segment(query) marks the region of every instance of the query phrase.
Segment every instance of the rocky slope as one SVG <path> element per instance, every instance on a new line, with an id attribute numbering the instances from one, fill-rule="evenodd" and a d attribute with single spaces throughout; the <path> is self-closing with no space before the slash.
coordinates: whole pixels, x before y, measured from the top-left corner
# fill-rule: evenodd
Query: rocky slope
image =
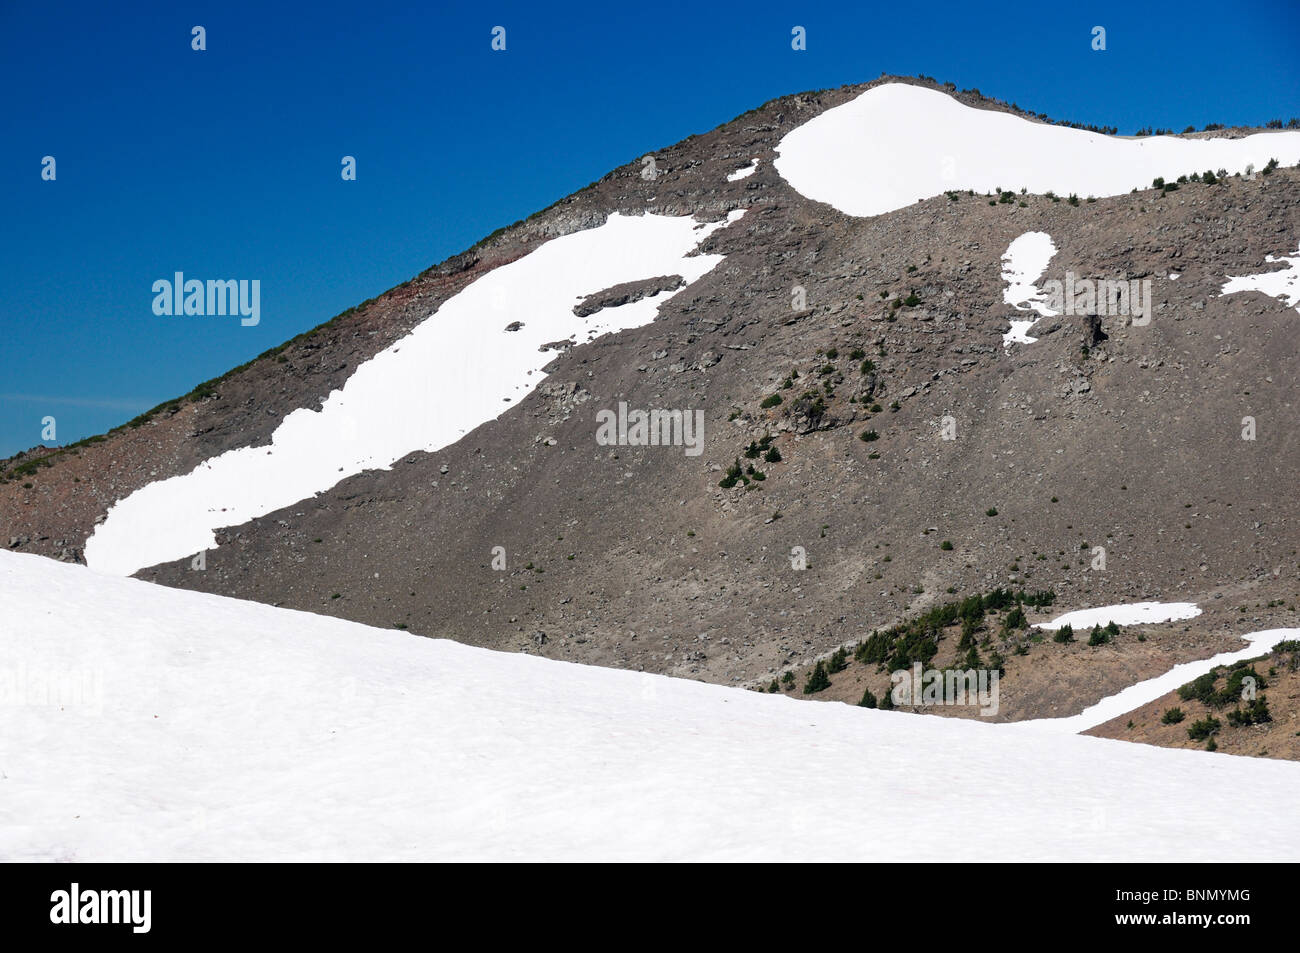
<path id="1" fill-rule="evenodd" d="M 602 223 L 611 212 L 689 215 L 715 223 L 739 208 L 747 214 L 708 237 L 699 251 L 727 256 L 715 269 L 663 303 L 653 324 L 558 350 L 543 384 L 505 413 L 437 453 L 412 452 L 388 470 L 365 471 L 310 499 L 220 533 L 200 572 L 186 558 L 139 572 L 146 579 L 497 648 L 590 663 L 759 685 L 940 601 L 1001 586 L 1055 590 L 1059 608 L 1171 598 L 1203 605 L 1205 617 L 1165 627 L 1147 644 L 1069 658 L 1047 651 L 1015 659 L 1003 691 L 1013 713 L 1071 712 L 1135 679 L 1223 649 L 1248 623 L 1233 607 L 1249 602 L 1253 629 L 1297 625 L 1300 513 L 1293 489 L 1300 449 L 1294 426 L 1300 315 L 1280 300 L 1253 292 L 1219 296 L 1225 277 L 1262 272 L 1266 255 L 1291 254 L 1300 235 L 1300 169 L 1081 201 L 1018 192 L 1008 200 L 953 191 L 877 217 L 855 218 L 801 196 L 773 168 L 777 144 L 791 129 L 870 88 L 871 84 L 778 99 L 717 129 L 653 153 L 657 175 L 646 178 L 641 157 L 573 196 L 137 423 L 62 454 L 9 461 L 0 490 L 0 537 L 18 550 L 78 561 L 86 538 L 113 503 L 149 482 L 184 473 L 223 450 L 263 444 L 289 410 L 315 407 L 352 372 L 473 281 L 554 238 Z M 1002 344 L 1013 309 L 1003 302 L 1002 255 L 1014 238 L 1046 231 L 1058 248 L 1043 279 L 1075 275 L 1150 279 L 1154 317 L 1140 327 L 1124 316 L 1043 318 L 1030 345 Z M 702 455 L 667 447 L 599 446 L 595 413 L 619 406 L 704 411 Z M 675 284 L 669 274 L 643 287 L 593 288 L 585 308 L 610 307 Z M 720 486 L 734 461 L 765 476 Z M 953 91 L 966 104 L 1011 112 L 1011 107 Z M 1244 416 L 1257 421 L 1256 440 L 1241 439 Z M 727 178 L 757 158 L 753 174 Z M 744 450 L 771 436 L 757 458 Z"/>

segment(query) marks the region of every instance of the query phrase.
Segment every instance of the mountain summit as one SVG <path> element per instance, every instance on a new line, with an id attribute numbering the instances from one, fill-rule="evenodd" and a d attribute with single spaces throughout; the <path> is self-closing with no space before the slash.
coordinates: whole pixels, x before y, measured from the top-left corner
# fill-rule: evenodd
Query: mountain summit
<path id="1" fill-rule="evenodd" d="M 1134 137 L 1074 127 L 926 79 L 887 77 L 869 84 L 779 98 L 705 134 L 648 154 L 407 282 L 110 433 L 61 450 L 23 453 L 0 468 L 0 534 L 10 549 L 88 564 L 91 569 L 503 650 L 794 692 L 821 667 L 829 684 L 808 695 L 852 701 L 884 690 L 869 650 L 849 665 L 843 652 L 927 616 L 936 660 L 1001 659 L 1003 721 L 1065 717 L 1182 663 L 1243 649 L 1242 635 L 1298 625 L 1295 393 L 1300 331 L 1300 132 L 1246 130 Z M 1120 626 L 1105 642 L 1035 640 L 1033 627 L 1071 610 L 1146 602 L 1192 604 L 1198 615 Z M 1016 625 L 1003 616 L 945 616 L 944 605 L 997 591 L 1029 594 Z M 686 451 L 685 424 L 701 421 L 698 455 Z M 1300 756 L 1281 730 L 1271 755 Z"/>

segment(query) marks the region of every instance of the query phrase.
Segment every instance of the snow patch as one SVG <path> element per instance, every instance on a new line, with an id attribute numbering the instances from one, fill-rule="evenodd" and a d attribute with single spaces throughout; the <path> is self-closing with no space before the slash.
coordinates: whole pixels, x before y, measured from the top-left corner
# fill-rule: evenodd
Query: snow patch
<path id="1" fill-rule="evenodd" d="M 747 178 L 757 170 L 760 159 L 754 158 L 750 165 L 741 168 L 727 175 L 727 181 L 732 182 Z"/>
<path id="2" fill-rule="evenodd" d="M 951 190 L 972 190 L 981 195 L 1000 187 L 1108 197 L 1148 188 L 1155 177 L 1171 179 L 1208 169 L 1239 170 L 1252 163 L 1262 167 L 1271 157 L 1288 166 L 1300 162 L 1300 132 L 1259 133 L 1239 139 L 1183 139 L 1169 136 L 1117 137 L 1031 121 L 1009 113 L 966 106 L 945 93 L 908 84 L 894 83 L 874 87 L 849 102 L 826 111 L 788 133 L 779 144 L 776 170 L 802 195 L 858 217 L 883 214 Z"/>
<path id="3" fill-rule="evenodd" d="M 1035 623 L 1035 628 L 1056 630 L 1067 624 L 1076 629 L 1098 625 L 1104 626 L 1113 621 L 1119 625 L 1152 624 L 1169 621 L 1177 621 L 1195 618 L 1203 611 L 1193 603 L 1173 603 L 1143 602 L 1132 604 L 1123 604 L 1078 610 L 1066 613 L 1048 622 Z"/>
<path id="4" fill-rule="evenodd" d="M 1289 307 L 1294 307 L 1300 313 L 1300 248 L 1295 257 L 1266 255 L 1265 261 L 1269 263 L 1286 262 L 1289 268 L 1248 276 L 1229 278 L 1222 288 L 1221 296 L 1245 291 L 1257 291 L 1281 300 Z"/>
<path id="5" fill-rule="evenodd" d="M 1003 300 L 1019 310 L 1033 310 L 1046 317 L 1057 314 L 1046 303 L 1045 295 L 1036 285 L 1057 249 L 1048 233 L 1034 231 L 1022 234 L 1010 243 L 1002 258 L 1003 263 L 1002 278 L 1007 284 Z M 1037 322 L 1036 318 L 1028 321 L 1011 320 L 1011 329 L 1002 336 L 1004 345 L 1015 343 L 1034 343 L 1037 339 L 1029 336 L 1027 332 Z"/>
<path id="6" fill-rule="evenodd" d="M 539 349 L 543 344 L 577 336 L 580 342 L 653 322 L 659 306 L 677 291 L 606 309 L 582 319 L 572 309 L 594 290 L 658 275 L 681 274 L 689 285 L 714 268 L 724 255 L 690 255 L 707 236 L 745 213 L 738 209 L 724 221 L 702 225 L 690 217 L 611 215 L 604 225 L 551 240 L 519 260 L 494 269 L 451 298 L 409 334 L 357 368 L 342 388 L 331 393 L 319 411 L 298 408 L 281 421 L 269 446 L 239 448 L 208 460 L 187 474 L 148 484 L 115 504 L 85 545 L 86 564 L 97 571 L 123 575 L 216 547 L 214 529 L 235 526 L 313 496 L 366 469 L 385 469 L 410 452 L 439 450 L 508 410 L 547 377 L 541 370 L 554 356 Z"/>

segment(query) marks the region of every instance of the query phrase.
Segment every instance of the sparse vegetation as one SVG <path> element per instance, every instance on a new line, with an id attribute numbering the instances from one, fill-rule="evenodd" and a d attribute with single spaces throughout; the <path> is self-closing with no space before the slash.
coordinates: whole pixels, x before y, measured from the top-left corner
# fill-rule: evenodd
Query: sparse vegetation
<path id="1" fill-rule="evenodd" d="M 969 651 L 975 647 L 975 635 L 984 621 L 987 613 L 1019 608 L 1025 605 L 1049 605 L 1055 600 L 1055 594 L 1049 590 L 1031 593 L 998 588 L 985 595 L 976 595 L 932 608 L 913 619 L 873 633 L 855 648 L 853 656 L 858 662 L 891 671 L 910 667 L 913 662 L 928 664 L 937 652 L 939 640 L 945 628 L 960 623 L 964 634 L 958 649 Z"/>
<path id="2" fill-rule="evenodd" d="M 1265 723 L 1272 721 L 1265 696 L 1261 694 L 1244 707 L 1239 707 L 1229 712 L 1227 718 L 1230 725 L 1239 727 Z"/>
<path id="3" fill-rule="evenodd" d="M 1222 724 L 1216 717 L 1208 716 L 1191 724 L 1187 730 L 1189 739 L 1196 741 L 1204 740 L 1220 730 Z"/>
<path id="4" fill-rule="evenodd" d="M 1212 709 L 1221 709 L 1245 698 L 1247 679 L 1253 679 L 1252 688 L 1257 691 L 1266 687 L 1265 679 L 1255 670 L 1252 663 L 1244 661 L 1235 664 L 1230 670 L 1220 665 L 1176 690 L 1183 701 L 1198 701 Z M 1225 677 L 1225 685 L 1221 688 L 1215 688 L 1219 677 Z"/>
<path id="5" fill-rule="evenodd" d="M 734 463 L 729 467 L 723 479 L 719 482 L 719 486 L 725 489 L 730 489 L 736 486 L 737 483 L 745 479 L 742 465 L 737 458 Z"/>

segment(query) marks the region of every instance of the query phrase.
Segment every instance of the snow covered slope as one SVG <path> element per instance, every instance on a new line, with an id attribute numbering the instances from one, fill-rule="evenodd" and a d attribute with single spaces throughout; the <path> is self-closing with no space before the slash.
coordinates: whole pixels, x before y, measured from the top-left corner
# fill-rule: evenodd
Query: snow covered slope
<path id="1" fill-rule="evenodd" d="M 908 84 L 892 83 L 873 87 L 852 101 L 830 109 L 791 132 L 781 141 L 775 168 L 799 193 L 855 216 L 879 215 L 947 191 L 972 189 L 981 194 L 1000 188 L 1102 197 L 1150 187 L 1155 176 L 1175 180 L 1179 175 L 1212 170 L 1242 171 L 1248 163 L 1261 168 L 1273 157 L 1285 166 L 1300 162 L 1300 132 L 1261 133 L 1238 139 L 1193 140 L 1167 136 L 1122 138 L 1030 121 L 1010 113 L 969 107 L 944 93 Z"/>
<path id="2" fill-rule="evenodd" d="M 4 727 L 0 735 L 0 860 L 300 860 L 472 858 L 825 859 L 971 861 L 994 859 L 1229 859 L 1249 842 L 1254 860 L 1293 859 L 1300 850 L 1300 830 L 1293 822 L 1300 765 L 1027 731 L 986 724 L 802 701 L 662 677 L 498 653 L 312 615 L 96 574 L 84 568 L 0 551 L 0 666 Z M 84 675 L 59 705 L 41 687 L 67 675 Z"/>
<path id="3" fill-rule="evenodd" d="M 188 474 L 151 483 L 114 505 L 84 547 L 87 564 L 101 572 L 125 574 L 215 547 L 214 529 L 238 525 L 314 495 L 365 469 L 386 468 L 409 452 L 439 450 L 508 410 L 546 377 L 541 370 L 555 355 L 540 346 L 571 337 L 581 344 L 601 335 L 652 322 L 669 292 L 603 310 L 585 318 L 574 315 L 573 306 L 587 296 L 617 284 L 660 275 L 683 275 L 688 286 L 722 261 L 723 255 L 691 255 L 708 235 L 745 214 L 735 210 L 724 223 L 700 224 L 691 217 L 611 215 L 604 225 L 551 240 L 523 258 L 489 272 L 454 297 L 402 339 L 356 369 L 343 388 L 332 393 L 318 412 L 302 408 L 288 415 L 274 433 L 271 446 L 237 449 L 207 461 Z"/>

